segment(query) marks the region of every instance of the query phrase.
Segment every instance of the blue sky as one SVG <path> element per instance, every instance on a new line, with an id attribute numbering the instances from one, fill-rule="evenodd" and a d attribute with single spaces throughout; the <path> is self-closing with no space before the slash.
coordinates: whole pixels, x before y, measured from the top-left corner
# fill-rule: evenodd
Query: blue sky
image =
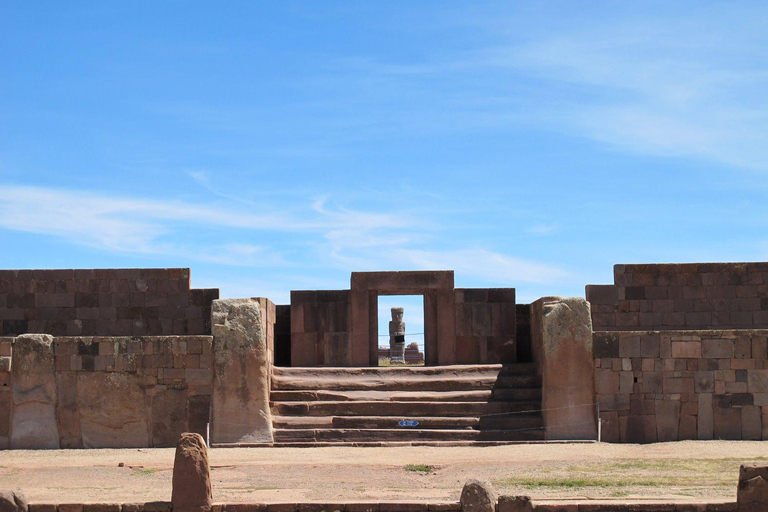
<path id="1" fill-rule="evenodd" d="M 5 2 L 0 10 L 0 268 L 191 267 L 194 287 L 219 287 L 224 297 L 265 296 L 286 304 L 291 289 L 348 289 L 351 270 L 454 269 L 457 287 L 516 287 L 520 303 L 553 294 L 583 296 L 585 283 L 611 283 L 614 263 L 767 260 L 768 256 L 768 30 L 768 4 L 761 2 L 388 1 L 384 2 Z M 406 317 L 409 332 L 422 330 Z"/>

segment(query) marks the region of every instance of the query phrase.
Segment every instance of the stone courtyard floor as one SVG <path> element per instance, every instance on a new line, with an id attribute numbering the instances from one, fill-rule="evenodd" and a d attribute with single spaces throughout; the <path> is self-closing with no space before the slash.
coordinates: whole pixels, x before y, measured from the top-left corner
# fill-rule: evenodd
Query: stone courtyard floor
<path id="1" fill-rule="evenodd" d="M 689 441 L 643 445 L 589 444 L 517 445 L 489 447 L 283 448 L 221 448 L 209 450 L 215 502 L 380 501 L 458 500 L 463 482 L 470 478 L 489 479 L 501 494 L 527 494 L 538 500 L 587 499 L 661 499 L 669 501 L 735 500 L 739 464 L 751 461 L 768 461 L 768 442 Z M 0 451 L 0 489 L 22 489 L 32 503 L 127 502 L 170 500 L 174 449 L 103 449 L 95 450 L 25 451 Z"/>

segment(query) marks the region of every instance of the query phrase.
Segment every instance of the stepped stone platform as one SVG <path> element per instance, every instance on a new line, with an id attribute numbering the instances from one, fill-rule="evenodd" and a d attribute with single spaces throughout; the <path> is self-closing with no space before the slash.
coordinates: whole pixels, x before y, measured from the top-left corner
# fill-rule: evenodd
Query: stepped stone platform
<path id="1" fill-rule="evenodd" d="M 508 442 L 541 441 L 544 437 L 541 409 L 541 383 L 533 364 L 461 365 L 431 367 L 329 368 L 274 368 L 271 385 L 270 403 L 273 419 L 275 446 L 329 446 L 340 445 L 373 446 L 410 444 L 435 445 L 499 444 Z"/>

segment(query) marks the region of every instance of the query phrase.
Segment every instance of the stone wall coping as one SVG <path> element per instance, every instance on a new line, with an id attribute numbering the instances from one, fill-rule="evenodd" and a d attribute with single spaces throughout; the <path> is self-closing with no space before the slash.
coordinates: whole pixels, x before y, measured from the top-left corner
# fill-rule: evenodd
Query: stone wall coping
<path id="1" fill-rule="evenodd" d="M 674 335 L 704 335 L 709 337 L 728 334 L 730 333 L 756 335 L 768 335 L 768 329 L 677 329 L 672 330 L 608 330 L 594 331 L 593 335 L 607 335 L 618 334 L 623 336 L 638 335 L 663 335 L 667 336 Z"/>

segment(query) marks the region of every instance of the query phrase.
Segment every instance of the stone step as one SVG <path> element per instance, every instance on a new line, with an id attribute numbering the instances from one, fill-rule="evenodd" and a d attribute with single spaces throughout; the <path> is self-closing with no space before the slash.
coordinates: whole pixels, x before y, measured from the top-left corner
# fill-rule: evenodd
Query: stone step
<path id="1" fill-rule="evenodd" d="M 368 376 L 377 375 L 398 376 L 427 375 L 457 374 L 462 373 L 480 373 L 489 374 L 536 373 L 536 366 L 532 363 L 520 363 L 505 365 L 498 364 L 468 365 L 424 366 L 367 367 L 273 367 L 273 375 L 296 375 L 313 376 L 317 377 L 343 375 Z"/>
<path id="2" fill-rule="evenodd" d="M 432 401 L 416 402 L 362 401 L 310 401 L 308 402 L 271 402 L 272 414 L 280 416 L 298 416 L 302 415 L 317 416 L 398 416 L 407 417 L 448 416 L 452 417 L 461 416 L 478 416 L 510 412 L 537 411 L 542 407 L 539 401 L 500 402 L 436 402 Z"/>
<path id="3" fill-rule="evenodd" d="M 467 402 L 485 402 L 493 400 L 508 401 L 532 401 L 541 399 L 541 388 L 504 389 L 500 388 L 491 390 L 447 391 L 400 391 L 356 390 L 338 391 L 326 390 L 271 390 L 270 399 L 274 402 L 280 402 L 299 401 L 303 402 L 316 401 L 440 401 Z"/>
<path id="4" fill-rule="evenodd" d="M 493 416 L 485 417 L 411 417 L 407 419 L 417 421 L 418 425 L 414 427 L 400 427 L 399 422 L 405 418 L 386 416 L 273 416 L 273 424 L 275 428 L 286 429 L 326 429 L 330 428 L 353 429 L 447 429 L 500 430 L 514 430 L 536 428 L 542 427 L 542 417 L 537 414 L 516 414 L 497 417 Z"/>
<path id="5" fill-rule="evenodd" d="M 272 375 L 272 391 L 292 390 L 297 391 L 315 390 L 330 391 L 413 391 L 417 392 L 438 391 L 471 391 L 516 388 L 540 388 L 540 378 L 535 375 L 524 374 L 510 375 L 465 374 L 461 373 L 454 376 L 444 374 L 433 376 L 425 375 L 393 376 L 372 374 L 372 376 L 340 374 L 335 377 L 323 377 L 308 375 L 294 375 L 290 374 Z"/>
<path id="6" fill-rule="evenodd" d="M 441 429 L 299 429 L 275 429 L 274 434 L 276 444 L 283 443 L 351 442 L 369 442 L 373 440 L 380 442 L 418 441 L 422 440 L 454 442 L 461 441 L 509 441 L 544 440 L 544 431 L 540 429 L 513 431 L 492 431 Z"/>

